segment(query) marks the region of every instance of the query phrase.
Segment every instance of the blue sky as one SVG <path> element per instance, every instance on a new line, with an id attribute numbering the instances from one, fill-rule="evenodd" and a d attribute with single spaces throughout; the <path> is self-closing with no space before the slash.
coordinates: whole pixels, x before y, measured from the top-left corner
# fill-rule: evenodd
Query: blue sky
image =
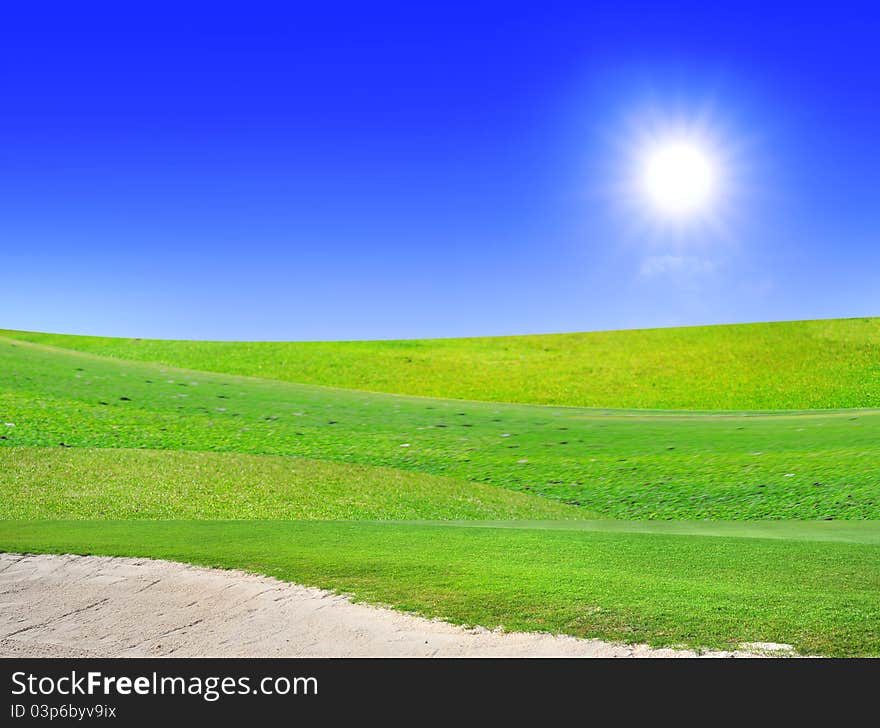
<path id="1" fill-rule="evenodd" d="M 51 3 L 4 10 L 0 41 L 0 327 L 146 337 L 238 339 L 399 338 L 545 332 L 880 314 L 880 47 L 875 40 L 880 14 L 867 3 L 635 3 L 620 0 L 606 3 L 267 4 Z M 660 223 L 627 192 L 645 134 L 660 135 L 697 127 L 723 161 L 725 183 L 710 218 L 674 226 Z"/>

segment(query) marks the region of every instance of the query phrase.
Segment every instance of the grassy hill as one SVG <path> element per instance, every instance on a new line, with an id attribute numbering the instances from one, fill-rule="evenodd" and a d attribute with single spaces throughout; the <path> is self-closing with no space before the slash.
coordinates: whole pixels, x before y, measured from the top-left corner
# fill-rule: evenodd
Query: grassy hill
<path id="1" fill-rule="evenodd" d="M 880 318 L 863 318 L 643 330 L 460 339 L 354 342 L 215 342 L 104 338 L 6 331 L 0 335 L 124 359 L 147 361 L 178 367 L 345 388 L 448 398 L 593 407 L 710 410 L 752 410 L 880 407 Z"/>
<path id="2" fill-rule="evenodd" d="M 792 411 L 771 413 L 625 410 L 498 403 L 375 393 L 172 367 L 0 337 L 0 550 L 86 553 L 166 558 L 213 566 L 232 567 L 343 591 L 359 598 L 461 623 L 694 647 L 733 647 L 752 640 L 787 643 L 808 654 L 880 655 L 880 486 L 880 412 L 873 410 Z"/>
<path id="3" fill-rule="evenodd" d="M 147 363 L 125 361 L 0 339 L 0 445 L 16 446 L 213 451 L 267 455 L 287 455 L 446 476 L 551 498 L 592 512 L 619 518 L 702 519 L 876 518 L 880 513 L 877 473 L 880 469 L 880 412 L 812 412 L 763 415 L 745 414 L 654 413 L 443 400 L 370 393 L 175 369 Z"/>

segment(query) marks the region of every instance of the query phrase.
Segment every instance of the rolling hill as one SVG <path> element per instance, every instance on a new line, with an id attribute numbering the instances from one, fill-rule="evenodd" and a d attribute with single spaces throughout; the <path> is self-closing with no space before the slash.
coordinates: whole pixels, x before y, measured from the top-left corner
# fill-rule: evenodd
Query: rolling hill
<path id="1" fill-rule="evenodd" d="M 460 401 L 371 393 L 179 369 L 0 339 L 0 413 L 5 421 L 0 446 L 211 451 L 260 455 L 285 455 L 443 476 L 544 496 L 604 516 L 641 519 L 771 519 L 876 518 L 880 513 L 877 473 L 880 469 L 880 411 L 837 411 L 764 414 L 733 414 L 608 410 Z"/>
<path id="2" fill-rule="evenodd" d="M 790 644 L 805 654 L 880 655 L 880 529 L 880 411 L 869 408 L 876 403 L 876 319 L 765 325 L 753 342 L 741 327 L 545 337 L 502 339 L 356 344 L 226 344 L 99 339 L 8 332 L 0 337 L 0 549 L 9 551 L 127 555 L 242 569 L 346 592 L 356 598 L 461 623 L 666 645 L 729 648 L 757 640 Z M 577 397 L 631 405 L 652 393 L 655 410 L 576 407 Z M 744 404 L 784 405 L 798 409 L 751 412 Z M 426 390 L 406 395 L 364 390 L 409 387 Z M 634 379 L 634 369 L 662 359 L 666 363 Z M 532 399 L 539 404 L 475 400 L 485 385 L 484 399 Z M 602 339 L 613 351 L 605 362 L 595 348 Z M 580 376 L 585 366 L 604 371 L 594 380 Z M 698 406 L 726 406 L 727 411 L 691 411 Z"/>
<path id="3" fill-rule="evenodd" d="M 349 342 L 220 342 L 129 339 L 2 331 L 2 336 L 124 359 L 153 362 L 171 366 L 327 386 L 445 398 L 590 407 L 705 410 L 828 409 L 880 407 L 880 317 L 642 330 L 459 339 Z"/>

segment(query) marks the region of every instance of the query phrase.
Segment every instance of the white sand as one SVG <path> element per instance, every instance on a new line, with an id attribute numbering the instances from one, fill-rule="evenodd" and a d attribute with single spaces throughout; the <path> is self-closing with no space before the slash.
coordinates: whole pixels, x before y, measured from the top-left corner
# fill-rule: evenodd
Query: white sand
<path id="1" fill-rule="evenodd" d="M 101 557 L 0 554 L 0 657 L 258 656 L 327 656 L 573 656 L 596 657 L 692 657 L 694 652 L 530 633 L 498 633 L 480 629 L 471 630 L 390 610 L 351 602 L 329 592 L 235 571 L 216 570 L 157 560 Z M 709 657 L 755 656 L 755 652 L 704 652 Z"/>

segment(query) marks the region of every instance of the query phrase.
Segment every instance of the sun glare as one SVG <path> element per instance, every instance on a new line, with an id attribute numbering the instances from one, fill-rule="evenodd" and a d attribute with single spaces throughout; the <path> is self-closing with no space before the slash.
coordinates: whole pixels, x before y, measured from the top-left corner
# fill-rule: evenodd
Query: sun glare
<path id="1" fill-rule="evenodd" d="M 674 140 L 660 143 L 646 151 L 642 163 L 642 188 L 647 200 L 654 210 L 665 217 L 684 218 L 706 211 L 712 204 L 716 191 L 717 173 L 716 166 L 708 153 L 697 144 L 689 141 Z"/>

